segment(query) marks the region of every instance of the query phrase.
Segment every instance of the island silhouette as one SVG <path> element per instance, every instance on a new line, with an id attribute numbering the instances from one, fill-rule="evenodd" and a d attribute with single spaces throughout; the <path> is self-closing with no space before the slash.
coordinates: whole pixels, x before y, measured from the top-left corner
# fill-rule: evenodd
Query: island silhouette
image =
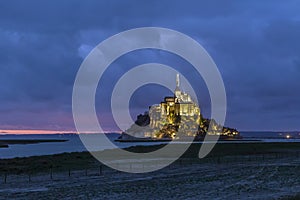
<path id="1" fill-rule="evenodd" d="M 206 135 L 218 135 L 220 140 L 235 139 L 241 139 L 240 132 L 234 128 L 224 127 L 219 124 L 213 119 L 204 118 L 200 112 L 200 108 L 191 97 L 188 93 L 184 92 L 180 89 L 180 78 L 178 73 L 176 79 L 176 85 L 173 96 L 168 96 L 159 104 L 150 106 L 148 111 L 143 114 L 138 115 L 135 122 L 129 129 L 125 130 L 117 140 L 117 141 L 124 142 L 131 141 L 129 142 L 138 141 L 138 142 L 145 141 L 159 141 L 182 140 L 192 137 L 197 141 L 203 140 Z"/>

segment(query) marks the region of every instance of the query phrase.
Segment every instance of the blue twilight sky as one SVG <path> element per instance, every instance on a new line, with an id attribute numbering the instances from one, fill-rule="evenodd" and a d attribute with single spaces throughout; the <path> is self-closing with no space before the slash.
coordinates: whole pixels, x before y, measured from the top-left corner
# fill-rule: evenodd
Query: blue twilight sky
<path id="1" fill-rule="evenodd" d="M 73 1 L 53 0 L 49 1 L 31 0 L 22 1 L 6 0 L 0 2 L 0 129 L 31 129 L 74 130 L 72 115 L 72 88 L 77 71 L 85 56 L 100 42 L 118 32 L 137 27 L 154 26 L 169 28 L 185 33 L 203 45 L 218 66 L 225 84 L 228 101 L 226 125 L 243 130 L 300 130 L 300 2 L 296 0 L 284 1 L 225 1 L 139 1 L 117 1 L 113 0 L 103 1 Z M 189 64 L 174 55 L 154 50 L 145 50 L 131 53 L 120 58 L 112 64 L 103 81 L 101 93 L 96 96 L 99 119 L 108 130 L 115 128 L 111 118 L 108 101 L 110 97 L 112 86 L 125 71 L 138 64 L 157 62 L 167 64 L 177 69 L 199 85 L 199 99 L 204 115 L 208 116 L 210 104 L 206 89 L 200 79 L 192 75 Z M 137 90 L 131 100 L 130 106 L 133 116 L 137 113 L 147 110 L 147 106 L 152 103 L 158 103 L 169 91 L 156 85 L 147 85 Z"/>

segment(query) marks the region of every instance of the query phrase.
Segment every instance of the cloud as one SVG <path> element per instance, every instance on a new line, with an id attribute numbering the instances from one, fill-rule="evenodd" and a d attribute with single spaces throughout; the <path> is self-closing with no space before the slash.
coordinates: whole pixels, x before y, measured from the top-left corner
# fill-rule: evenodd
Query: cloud
<path id="1" fill-rule="evenodd" d="M 12 126 L 53 127 L 46 124 L 50 121 L 60 127 L 74 127 L 72 120 L 71 105 L 72 86 L 78 69 L 84 57 L 101 41 L 114 34 L 127 29 L 146 26 L 160 26 L 177 30 L 191 36 L 201 43 L 209 52 L 219 68 L 224 80 L 228 99 L 228 110 L 227 125 L 247 130 L 272 129 L 300 129 L 297 123 L 299 116 L 300 85 L 298 79 L 300 75 L 300 42 L 298 38 L 300 34 L 300 25 L 299 2 L 295 1 L 284 2 L 280 1 L 265 2 L 249 1 L 151 1 L 147 2 L 137 1 L 91 1 L 87 2 L 79 1 L 51 1 L 43 2 L 35 0 L 23 1 L 13 1 L 0 1 L 0 120 L 1 126 L 7 125 Z M 153 61 L 162 62 L 181 70 L 195 82 L 200 84 L 201 104 L 206 114 L 209 114 L 210 101 L 202 82 L 196 82 L 200 78 L 194 75 L 187 64 L 174 56 L 161 52 L 148 50 L 143 52 L 134 52 L 125 56 L 111 66 L 111 70 L 107 72 L 103 82 L 108 81 L 103 94 L 96 98 L 108 102 L 113 84 L 125 72 L 135 65 Z M 98 109 L 108 112 L 108 103 Z M 270 116 L 281 116 L 281 127 L 277 126 L 278 122 L 277 118 Z M 144 96 L 142 91 L 137 96 L 137 104 L 140 105 L 139 95 Z M 269 123 L 262 124 L 258 122 L 267 120 Z"/>

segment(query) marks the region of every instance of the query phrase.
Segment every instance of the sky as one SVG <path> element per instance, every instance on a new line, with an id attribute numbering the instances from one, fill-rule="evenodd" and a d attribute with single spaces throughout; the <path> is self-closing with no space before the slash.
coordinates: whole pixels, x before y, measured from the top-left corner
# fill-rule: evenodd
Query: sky
<path id="1" fill-rule="evenodd" d="M 59 0 L 45 1 L 31 0 L 23 1 L 7 0 L 0 3 L 0 130 L 25 129 L 64 131 L 75 131 L 72 113 L 72 91 L 77 71 L 84 59 L 94 47 L 107 38 L 122 31 L 134 28 L 152 26 L 177 30 L 193 38 L 204 47 L 216 63 L 224 81 L 227 97 L 227 114 L 225 125 L 242 130 L 261 130 L 284 131 L 300 130 L 300 39 L 300 2 L 296 0 L 284 1 L 229 1 L 157 1 L 123 1 L 109 0 L 73 1 Z M 121 75 L 136 65 L 151 62 L 165 63 L 175 68 L 199 85 L 199 103 L 204 115 L 208 117 L 210 113 L 210 99 L 201 78 L 193 77 L 189 64 L 174 55 L 156 50 L 140 50 L 121 57 L 111 65 L 104 78 L 100 81 L 96 98 L 99 121 L 105 126 L 107 131 L 114 130 L 115 126 L 111 116 L 109 101 L 113 86 Z M 149 104 L 159 103 L 165 95 L 172 92 L 156 85 L 147 85 L 138 89 L 131 98 L 130 106 L 133 116 L 148 109 Z"/>

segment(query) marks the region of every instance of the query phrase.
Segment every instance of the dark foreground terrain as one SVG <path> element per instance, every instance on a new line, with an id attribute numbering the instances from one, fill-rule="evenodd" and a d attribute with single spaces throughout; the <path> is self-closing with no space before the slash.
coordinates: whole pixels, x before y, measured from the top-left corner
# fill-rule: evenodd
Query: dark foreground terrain
<path id="1" fill-rule="evenodd" d="M 171 165 L 156 172 L 137 174 L 118 172 L 102 165 L 87 152 L 77 153 L 70 153 L 48 156 L 41 156 L 25 158 L 7 159 L 0 160 L 0 166 L 2 181 L 0 178 L 0 199 L 129 199 L 299 199 L 300 185 L 300 143 L 245 143 L 243 144 L 218 144 L 207 158 L 201 159 L 197 157 L 200 144 L 194 144 L 181 158 Z M 145 147 L 133 147 L 126 149 L 135 152 L 148 152 L 161 147 L 160 145 Z M 130 161 L 125 158 L 120 163 L 133 167 L 144 167 L 135 161 Z M 180 148 L 180 144 L 174 145 L 174 150 Z"/>

